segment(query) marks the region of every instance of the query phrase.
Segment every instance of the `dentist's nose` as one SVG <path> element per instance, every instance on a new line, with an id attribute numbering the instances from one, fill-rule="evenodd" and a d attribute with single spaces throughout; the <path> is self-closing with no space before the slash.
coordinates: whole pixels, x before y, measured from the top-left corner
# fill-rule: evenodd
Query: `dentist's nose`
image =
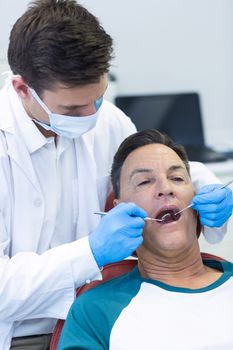
<path id="1" fill-rule="evenodd" d="M 89 105 L 85 107 L 84 107 L 81 114 L 84 116 L 86 116 L 91 115 L 96 113 L 95 103 L 94 105 L 94 103 Z"/>

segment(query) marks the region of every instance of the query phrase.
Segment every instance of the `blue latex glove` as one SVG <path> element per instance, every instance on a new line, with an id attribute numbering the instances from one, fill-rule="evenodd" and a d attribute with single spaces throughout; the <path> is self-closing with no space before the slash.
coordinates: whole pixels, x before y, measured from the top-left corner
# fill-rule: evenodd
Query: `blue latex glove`
<path id="1" fill-rule="evenodd" d="M 94 232 L 89 237 L 90 246 L 98 266 L 101 267 L 109 263 L 116 262 L 121 260 L 131 255 L 143 241 L 142 234 L 145 222 L 144 219 L 147 215 L 147 213 L 133 203 L 121 203 L 111 210 L 101 219 L 100 223 Z"/>
<path id="2" fill-rule="evenodd" d="M 227 187 L 220 189 L 221 184 L 212 184 L 214 185 L 209 185 L 202 187 L 198 193 L 193 197 L 192 202 L 194 205 L 192 208 L 198 211 L 200 215 L 200 220 L 203 225 L 210 227 L 220 227 L 228 220 L 232 213 L 233 202 L 232 195 L 232 191 Z"/>

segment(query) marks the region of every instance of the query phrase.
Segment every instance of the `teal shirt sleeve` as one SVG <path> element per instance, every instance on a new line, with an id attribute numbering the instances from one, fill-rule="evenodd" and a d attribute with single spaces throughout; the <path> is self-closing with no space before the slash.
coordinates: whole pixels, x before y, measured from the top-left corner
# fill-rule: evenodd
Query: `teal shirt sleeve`
<path id="1" fill-rule="evenodd" d="M 92 302 L 92 312 L 90 309 L 90 305 L 87 298 L 83 298 L 82 294 L 74 303 L 69 313 L 66 321 L 63 328 L 59 342 L 58 346 L 58 350 L 73 350 L 71 349 L 80 350 L 103 350 L 108 349 L 106 339 L 102 334 L 105 327 L 101 319 L 101 314 L 95 312 Z M 100 333 L 99 327 L 102 323 L 102 329 Z"/>
<path id="2" fill-rule="evenodd" d="M 73 304 L 70 310 L 61 335 L 58 347 L 58 350 L 109 350 L 109 345 L 110 335 L 115 322 L 124 308 L 129 304 L 131 300 L 137 293 L 140 287 L 141 281 L 141 280 L 136 269 L 129 273 L 100 285 L 79 296 Z"/>

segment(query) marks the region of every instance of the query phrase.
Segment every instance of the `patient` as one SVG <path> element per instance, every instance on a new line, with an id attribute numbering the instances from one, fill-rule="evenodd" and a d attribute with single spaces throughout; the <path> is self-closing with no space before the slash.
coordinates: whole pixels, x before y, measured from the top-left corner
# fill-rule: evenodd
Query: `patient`
<path id="1" fill-rule="evenodd" d="M 60 339 L 59 349 L 114 350 L 150 349 L 167 350 L 225 350 L 233 349 L 233 291 L 232 264 L 227 262 L 209 261 L 202 261 L 198 241 L 200 227 L 197 213 L 190 208 L 179 214 L 175 214 L 189 204 L 195 193 L 189 176 L 188 159 L 183 148 L 172 143 L 170 139 L 155 130 L 146 130 L 130 136 L 122 143 L 114 159 L 112 170 L 112 182 L 116 198 L 115 205 L 121 202 L 133 202 L 147 211 L 149 217 L 159 219 L 165 218 L 164 221 L 146 221 L 143 233 L 144 242 L 137 250 L 138 266 L 129 273 L 105 283 L 85 293 L 76 299 L 70 311 Z"/>

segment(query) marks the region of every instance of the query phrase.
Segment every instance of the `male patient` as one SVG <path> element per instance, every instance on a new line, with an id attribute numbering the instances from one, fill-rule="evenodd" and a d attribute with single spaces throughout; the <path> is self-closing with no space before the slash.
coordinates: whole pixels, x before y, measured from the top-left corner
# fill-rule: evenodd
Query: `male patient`
<path id="1" fill-rule="evenodd" d="M 167 137 L 155 130 L 146 130 L 130 136 L 122 143 L 114 159 L 112 170 L 112 181 L 116 199 L 115 204 L 122 202 L 134 202 L 146 211 L 149 217 L 164 221 L 146 221 L 143 233 L 143 242 L 137 250 L 138 266 L 129 273 L 105 283 L 85 293 L 76 299 L 70 311 L 60 339 L 59 349 L 114 350 L 150 349 L 169 350 L 220 350 L 233 349 L 233 291 L 232 264 L 227 262 L 209 261 L 202 261 L 198 241 L 200 227 L 197 213 L 190 208 L 177 215 L 180 210 L 188 205 L 194 195 L 192 183 L 190 179 L 187 155 L 182 147 L 176 145 Z M 107 214 L 102 220 L 108 220 Z"/>

